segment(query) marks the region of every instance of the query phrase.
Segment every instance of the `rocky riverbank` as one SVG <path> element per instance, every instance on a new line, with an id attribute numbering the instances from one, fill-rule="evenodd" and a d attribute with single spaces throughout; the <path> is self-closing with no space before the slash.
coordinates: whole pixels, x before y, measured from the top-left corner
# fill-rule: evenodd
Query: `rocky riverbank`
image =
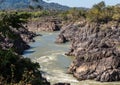
<path id="1" fill-rule="evenodd" d="M 34 29 L 30 31 L 30 30 L 29 26 L 23 25 L 22 27 L 22 23 L 20 28 L 16 28 L 10 27 L 10 32 L 12 33 L 11 37 L 10 34 L 8 37 L 4 36 L 1 34 L 0 37 L 0 45 L 3 50 L 9 50 L 13 51 L 13 55 L 15 52 L 15 55 L 19 55 L 18 56 L 22 54 L 23 54 L 24 50 L 28 49 L 31 47 L 27 44 L 30 42 L 34 42 L 34 39 L 33 39 L 36 35 L 37 37 L 37 34 L 33 32 L 39 31 L 33 28 L 31 29 Z M 33 79 L 32 84 L 33 85 L 39 84 L 44 85 L 50 85 L 50 82 L 47 81 L 46 78 L 43 78 L 41 73 L 39 72 L 41 71 L 35 72 L 37 71 L 33 72 L 33 74 L 34 74 L 36 78 L 35 81 Z M 56 28 L 59 28 L 60 31 L 60 25 L 61 22 L 59 22 L 55 20 L 55 22 L 51 20 L 51 21 L 46 22 L 51 26 L 49 28 L 49 26 L 43 29 L 47 29 L 45 30 L 39 30 L 42 31 L 55 31 L 59 30 Z M 56 83 L 58 84 L 54 84 L 57 85 L 71 85 L 68 83 Z M 58 22 L 59 24 L 59 25 L 54 26 L 56 25 L 54 25 L 52 29 L 51 28 L 52 24 L 49 24 L 52 22 L 57 24 Z M 38 25 L 39 22 L 36 23 L 38 24 L 33 23 L 34 25 Z M 21 64 L 21 60 L 17 60 L 19 61 L 14 61 L 16 62 L 20 61 Z M 23 58 L 24 59 L 21 55 L 19 58 Z M 59 26 L 59 27 L 55 28 L 57 27 L 56 26 Z M 44 24 L 44 22 L 41 23 Z M 14 65 L 17 66 L 17 64 Z M 30 63 L 26 64 L 27 65 Z M 3 83 L 4 85 L 4 82 Z"/>
<path id="2" fill-rule="evenodd" d="M 61 21 L 62 20 L 51 17 L 43 17 L 37 20 L 34 20 L 30 21 L 26 24 L 26 28 L 27 27 L 29 31 L 35 32 L 46 31 L 48 32 L 59 31 L 61 27 Z"/>
<path id="3" fill-rule="evenodd" d="M 61 32 L 56 41 L 59 43 L 62 43 L 69 40 L 70 41 L 72 42 L 70 50 L 66 55 L 75 56 L 75 58 L 68 70 L 68 74 L 69 73 L 73 74 L 78 80 L 95 79 L 94 80 L 107 82 L 114 81 L 119 81 L 120 79 L 120 41 L 120 37 L 119 39 L 120 33 L 120 24 L 117 22 L 109 22 L 104 24 L 96 23 L 89 23 L 85 22 L 87 23 L 83 25 L 69 25 L 64 29 Z"/>
<path id="4" fill-rule="evenodd" d="M 36 35 L 36 34 L 27 30 L 25 27 L 22 27 L 18 29 L 14 28 L 11 27 L 11 31 L 13 35 L 10 36 L 13 38 L 7 37 L 5 37 L 1 35 L 0 37 L 0 41 L 1 41 L 0 45 L 4 50 L 9 49 L 11 49 L 15 51 L 16 53 L 21 54 L 22 54 L 24 50 L 28 49 L 30 46 L 29 47 L 28 42 L 32 42 L 35 40 L 33 39 Z"/>
<path id="5" fill-rule="evenodd" d="M 34 37 L 37 36 L 35 33 L 28 31 L 28 29 L 21 24 L 24 24 L 26 20 L 25 19 L 20 17 L 21 16 L 16 14 L 18 13 L 3 13 L 0 20 L 0 59 L 0 83 L 1 85 L 12 84 L 27 85 L 25 84 L 36 85 L 40 84 L 43 85 L 50 85 L 50 83 L 45 79 L 47 78 L 43 78 L 41 74 L 41 71 L 39 71 L 40 65 L 37 63 L 33 62 L 28 58 L 26 58 L 20 55 L 23 54 L 23 51 L 29 48 L 28 42 L 34 42 Z"/>

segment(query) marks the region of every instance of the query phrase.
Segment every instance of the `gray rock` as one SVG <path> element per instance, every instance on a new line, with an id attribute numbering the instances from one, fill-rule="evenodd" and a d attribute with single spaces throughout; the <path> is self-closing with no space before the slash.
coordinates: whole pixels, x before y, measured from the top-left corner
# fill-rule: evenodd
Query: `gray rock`
<path id="1" fill-rule="evenodd" d="M 106 28 L 103 30 L 104 26 L 103 24 L 93 23 L 89 23 L 91 24 L 87 24 L 83 27 L 80 27 L 75 30 L 74 27 L 75 26 L 70 26 L 62 31 L 61 31 L 60 35 L 63 35 L 66 40 L 68 40 L 72 43 L 71 46 L 70 51 L 66 55 L 75 56 L 75 58 L 70 66 L 68 70 L 69 73 L 71 73 L 79 80 L 93 79 L 99 81 L 104 82 L 119 81 L 120 79 L 120 45 L 120 38 L 119 40 L 120 33 L 120 29 L 112 29 L 112 27 Z M 103 28 L 101 28 L 102 26 Z"/>

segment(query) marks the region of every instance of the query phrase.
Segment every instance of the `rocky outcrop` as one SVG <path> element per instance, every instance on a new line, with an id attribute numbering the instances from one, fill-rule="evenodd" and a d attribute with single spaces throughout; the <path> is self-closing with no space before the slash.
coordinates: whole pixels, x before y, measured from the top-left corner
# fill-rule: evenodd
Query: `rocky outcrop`
<path id="1" fill-rule="evenodd" d="M 29 42 L 34 42 L 34 39 L 33 38 L 37 36 L 39 36 L 31 31 L 28 31 L 24 26 L 23 28 L 19 28 L 17 32 L 18 32 L 23 40 L 28 43 Z"/>
<path id="2" fill-rule="evenodd" d="M 78 31 L 74 30 L 71 31 L 72 33 L 69 32 L 70 30 L 66 29 L 65 28 L 66 34 L 68 33 L 70 38 L 64 36 L 65 38 L 70 40 L 72 42 L 70 50 L 66 55 L 75 56 L 75 58 L 73 62 L 71 64 L 67 72 L 72 74 L 79 80 L 93 79 L 99 81 L 108 82 L 115 81 L 119 81 L 120 79 L 120 36 L 120 29 L 119 25 L 112 27 L 114 26 L 110 26 L 109 22 L 108 24 L 88 23 L 84 26 L 80 27 L 78 27 Z M 66 35 L 63 33 L 61 33 L 61 35 Z M 70 27 L 68 28 L 70 29 Z"/>
<path id="3" fill-rule="evenodd" d="M 76 37 L 74 36 L 79 33 L 79 29 L 80 27 L 84 27 L 86 24 L 87 23 L 86 20 L 81 20 L 83 21 L 69 22 L 65 23 L 67 22 L 64 23 L 63 21 L 63 26 L 61 27 L 61 31 L 57 38 L 55 42 L 58 43 L 64 43 L 68 41 L 74 41 L 72 40 Z"/>
<path id="4" fill-rule="evenodd" d="M 47 31 L 49 32 L 58 31 L 60 30 L 60 26 L 61 22 L 59 19 L 56 19 L 50 18 L 49 17 L 44 19 L 33 21 L 27 22 L 29 23 L 25 26 L 28 27 L 28 30 L 34 32 Z"/>
<path id="5" fill-rule="evenodd" d="M 26 28 L 22 27 L 18 29 L 14 28 L 15 29 L 11 28 L 12 35 L 11 35 L 8 37 L 3 37 L 1 34 L 0 37 L 1 35 L 0 40 L 1 40 L 0 45 L 2 48 L 3 49 L 7 50 L 5 49 L 11 49 L 15 51 L 16 53 L 21 54 L 23 53 L 23 51 L 31 47 L 28 45 L 28 42 L 32 42 L 35 40 L 33 39 L 36 35 L 36 34 L 27 30 Z"/>
<path id="6" fill-rule="evenodd" d="M 78 27 L 74 25 L 68 24 L 70 25 L 64 26 L 63 25 L 62 29 L 55 42 L 58 43 L 64 43 L 68 41 L 72 41 L 72 40 L 75 36 L 75 35 L 78 31 Z"/>

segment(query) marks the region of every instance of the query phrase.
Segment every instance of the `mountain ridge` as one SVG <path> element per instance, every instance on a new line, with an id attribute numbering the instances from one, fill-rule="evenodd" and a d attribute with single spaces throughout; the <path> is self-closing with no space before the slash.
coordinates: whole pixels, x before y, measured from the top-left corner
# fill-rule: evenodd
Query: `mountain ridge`
<path id="1" fill-rule="evenodd" d="M 12 9 L 16 9 L 29 8 L 29 6 L 35 7 L 40 6 L 41 6 L 45 9 L 59 10 L 67 10 L 71 7 L 61 5 L 56 3 L 48 3 L 42 0 L 0 0 L 0 8 L 1 10 Z"/>

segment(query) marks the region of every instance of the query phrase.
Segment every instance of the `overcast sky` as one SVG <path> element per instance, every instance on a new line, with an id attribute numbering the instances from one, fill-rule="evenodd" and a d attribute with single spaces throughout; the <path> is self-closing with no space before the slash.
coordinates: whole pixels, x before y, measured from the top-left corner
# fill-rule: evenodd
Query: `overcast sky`
<path id="1" fill-rule="evenodd" d="M 68 6 L 73 7 L 85 7 L 89 8 L 93 6 L 93 5 L 102 1 L 103 1 L 107 4 L 105 5 L 114 5 L 120 3 L 120 0 L 45 0 L 43 1 L 49 2 L 53 2 L 57 3 Z"/>

